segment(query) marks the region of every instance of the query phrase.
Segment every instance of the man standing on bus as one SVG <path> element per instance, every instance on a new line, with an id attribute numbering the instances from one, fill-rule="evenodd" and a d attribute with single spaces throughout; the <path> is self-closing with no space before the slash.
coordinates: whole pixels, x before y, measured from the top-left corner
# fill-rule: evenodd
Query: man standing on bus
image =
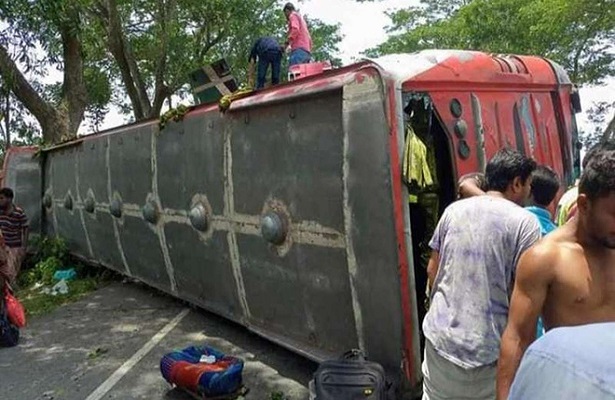
<path id="1" fill-rule="evenodd" d="M 540 238 L 540 227 L 536 218 L 521 207 L 529 197 L 532 177 L 537 163 L 514 150 L 503 149 L 496 154 L 486 167 L 487 195 L 467 198 L 453 203 L 446 209 L 439 222 L 430 244 L 432 253 L 428 266 L 428 277 L 431 290 L 430 307 L 423 324 L 426 341 L 423 367 L 424 383 L 424 400 L 461 398 L 490 400 L 495 398 L 496 365 L 499 355 L 500 339 L 506 325 L 516 264 L 521 254 Z"/>
<path id="2" fill-rule="evenodd" d="M 276 39 L 272 37 L 260 37 L 254 44 L 250 53 L 249 60 L 250 69 L 249 73 L 250 77 L 250 82 L 253 83 L 255 65 L 257 65 L 256 71 L 257 69 L 256 89 L 261 89 L 265 86 L 267 71 L 271 65 L 271 85 L 277 85 L 280 81 L 280 73 L 282 57 L 282 49 Z"/>
<path id="3" fill-rule="evenodd" d="M 283 8 L 288 24 L 288 38 L 286 44 L 286 48 L 290 50 L 289 62 L 289 66 L 311 62 L 312 40 L 305 19 L 298 13 L 292 3 L 287 3 Z"/>

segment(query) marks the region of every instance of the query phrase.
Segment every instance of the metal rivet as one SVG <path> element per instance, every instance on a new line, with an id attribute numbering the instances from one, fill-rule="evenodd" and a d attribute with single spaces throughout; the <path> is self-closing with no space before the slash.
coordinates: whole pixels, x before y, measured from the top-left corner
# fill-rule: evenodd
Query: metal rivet
<path id="1" fill-rule="evenodd" d="M 157 204 L 152 200 L 150 200 L 143 206 L 142 210 L 142 214 L 144 219 L 152 224 L 156 224 L 158 222 L 159 216 L 159 212 Z"/>
<path id="2" fill-rule="evenodd" d="M 295 110 L 291 110 L 289 113 L 289 117 L 292 119 L 295 119 L 296 118 L 296 114 Z"/>
<path id="3" fill-rule="evenodd" d="M 122 214 L 122 203 L 120 199 L 114 198 L 116 199 L 113 199 L 110 205 L 110 209 L 111 215 L 112 215 L 117 218 L 121 218 Z"/>
<path id="4" fill-rule="evenodd" d="M 84 207 L 85 211 L 89 213 L 93 213 L 95 210 L 96 203 L 94 198 L 90 196 L 87 196 L 84 203 Z"/>
<path id="5" fill-rule="evenodd" d="M 462 159 L 468 159 L 471 151 L 468 144 L 465 140 L 460 140 L 458 144 L 458 153 Z"/>
<path id="6" fill-rule="evenodd" d="M 278 245 L 282 244 L 285 240 L 287 235 L 287 225 L 284 218 L 280 214 L 273 212 L 269 212 L 262 217 L 261 222 L 261 233 L 264 238 L 269 242 Z"/>
<path id="7" fill-rule="evenodd" d="M 213 129 L 214 125 L 213 121 L 210 121 L 208 125 L 209 129 Z"/>
<path id="8" fill-rule="evenodd" d="M 450 105 L 450 109 L 451 113 L 455 118 L 459 118 L 462 114 L 463 111 L 462 106 L 459 100 L 455 98 L 451 100 Z"/>
<path id="9" fill-rule="evenodd" d="M 43 198 L 43 204 L 45 207 L 46 208 L 51 208 L 52 206 L 52 198 L 50 194 L 45 194 Z"/>
<path id="10" fill-rule="evenodd" d="M 245 124 L 249 124 L 249 116 L 247 113 L 244 118 L 244 122 Z"/>
<path id="11" fill-rule="evenodd" d="M 68 210 L 72 210 L 73 208 L 73 201 L 72 197 L 70 193 L 68 193 L 65 198 L 64 201 L 64 207 Z"/>
<path id="12" fill-rule="evenodd" d="M 454 131 L 457 137 L 461 139 L 464 139 L 467 133 L 468 127 L 466 121 L 462 119 L 456 122 L 454 127 Z"/>
<path id="13" fill-rule="evenodd" d="M 198 203 L 193 206 L 189 212 L 189 218 L 192 225 L 196 230 L 203 232 L 207 231 L 209 227 L 209 217 L 206 208 L 202 204 Z"/>

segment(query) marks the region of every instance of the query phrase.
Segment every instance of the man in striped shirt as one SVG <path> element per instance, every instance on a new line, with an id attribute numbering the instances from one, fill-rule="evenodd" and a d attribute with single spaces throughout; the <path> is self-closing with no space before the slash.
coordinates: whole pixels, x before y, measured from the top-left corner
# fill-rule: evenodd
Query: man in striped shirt
<path id="1" fill-rule="evenodd" d="M 0 191 L 0 230 L 6 251 L 6 262 L 0 269 L 0 274 L 11 283 L 14 282 L 20 269 L 24 256 L 25 258 L 28 236 L 28 220 L 23 210 L 13 203 L 14 193 L 12 189 L 3 187 Z"/>

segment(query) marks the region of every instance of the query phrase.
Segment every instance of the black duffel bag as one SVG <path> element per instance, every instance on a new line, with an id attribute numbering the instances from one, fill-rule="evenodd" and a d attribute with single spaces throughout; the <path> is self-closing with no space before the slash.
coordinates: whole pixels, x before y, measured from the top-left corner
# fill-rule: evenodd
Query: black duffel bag
<path id="1" fill-rule="evenodd" d="M 345 354 L 338 360 L 323 361 L 314 375 L 314 394 L 316 400 L 357 400 L 361 399 L 376 400 L 386 400 L 388 388 L 383 367 L 379 364 L 367 360 L 363 352 L 359 350 L 351 350 Z"/>

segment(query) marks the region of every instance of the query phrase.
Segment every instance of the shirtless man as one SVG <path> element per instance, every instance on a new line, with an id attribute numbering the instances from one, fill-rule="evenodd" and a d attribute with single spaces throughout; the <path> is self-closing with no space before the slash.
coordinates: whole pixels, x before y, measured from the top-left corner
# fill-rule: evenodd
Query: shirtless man
<path id="1" fill-rule="evenodd" d="M 502 338 L 497 380 L 497 398 L 503 400 L 508 398 L 509 390 L 522 356 L 535 337 L 537 317 L 542 316 L 547 330 L 558 327 L 579 325 L 600 322 L 615 321 L 615 151 L 602 150 L 595 155 L 584 171 L 579 186 L 578 213 L 570 222 L 546 237 L 522 256 L 517 267 L 516 280 L 511 302 L 508 324 Z"/>

